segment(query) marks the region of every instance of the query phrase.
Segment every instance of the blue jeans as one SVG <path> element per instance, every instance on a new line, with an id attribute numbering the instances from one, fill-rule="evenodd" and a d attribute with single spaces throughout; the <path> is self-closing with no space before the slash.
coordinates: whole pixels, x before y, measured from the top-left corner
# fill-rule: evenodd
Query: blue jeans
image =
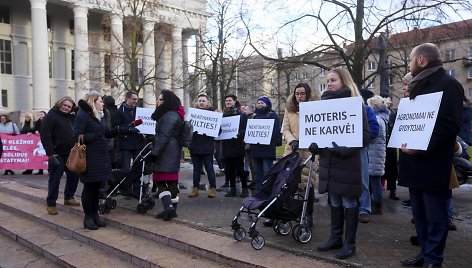
<path id="1" fill-rule="evenodd" d="M 448 217 L 449 219 L 453 219 L 454 213 L 453 206 L 452 197 L 447 199 L 448 211 Z"/>
<path id="2" fill-rule="evenodd" d="M 263 184 L 265 175 L 269 172 L 273 165 L 273 160 L 268 158 L 253 158 L 255 178 L 256 178 L 256 188 L 259 192 Z"/>
<path id="3" fill-rule="evenodd" d="M 410 188 L 410 194 L 411 206 L 415 222 L 416 231 L 417 233 L 421 248 L 421 253 L 424 257 L 425 263 L 438 264 L 442 264 L 444 257 L 444 251 L 448 233 L 448 204 L 449 194 L 448 192 L 440 193 L 434 193 L 426 192 Z"/>
<path id="4" fill-rule="evenodd" d="M 331 206 L 333 207 L 337 207 L 352 208 L 357 207 L 357 198 L 353 197 L 347 197 L 340 195 L 333 194 L 329 194 L 329 197 L 331 202 Z"/>
<path id="5" fill-rule="evenodd" d="M 373 201 L 377 203 L 382 203 L 383 195 L 383 190 L 381 180 L 381 176 L 369 176 L 370 183 L 372 187 L 372 193 Z"/>
<path id="6" fill-rule="evenodd" d="M 123 169 L 130 169 L 131 165 L 131 160 L 133 160 L 134 161 L 138 155 L 140 151 L 141 150 L 122 150 L 121 153 L 122 160 L 121 167 Z"/>
<path id="7" fill-rule="evenodd" d="M 213 154 L 191 154 L 191 156 L 193 167 L 193 187 L 199 187 L 201 174 L 203 166 L 204 166 L 208 176 L 208 180 L 210 185 L 210 188 L 216 188 L 216 177 L 213 166 Z"/>
<path id="8" fill-rule="evenodd" d="M 56 202 L 58 197 L 60 181 L 65 170 L 66 173 L 66 183 L 64 192 L 64 196 L 65 200 L 69 199 L 74 198 L 78 183 L 79 179 L 79 175 L 67 169 L 65 165 L 68 157 L 67 155 L 60 155 L 56 157 L 59 162 L 58 164 L 54 163 L 50 159 L 48 163 L 49 178 L 48 183 L 48 187 L 47 206 L 56 206 Z"/>
<path id="9" fill-rule="evenodd" d="M 371 197 L 369 189 L 369 185 L 368 156 L 368 151 L 367 147 L 365 147 L 361 149 L 361 162 L 362 184 L 362 193 L 360 198 L 359 199 L 359 214 L 370 214 L 371 212 Z"/>

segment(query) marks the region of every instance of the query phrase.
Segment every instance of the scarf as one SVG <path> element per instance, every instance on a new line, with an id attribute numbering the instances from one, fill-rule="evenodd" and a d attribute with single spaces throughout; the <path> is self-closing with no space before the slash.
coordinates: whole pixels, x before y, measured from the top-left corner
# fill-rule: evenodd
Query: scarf
<path id="1" fill-rule="evenodd" d="M 321 100 L 335 99 L 342 98 L 351 97 L 351 92 L 348 88 L 344 87 L 336 91 L 332 90 L 328 90 L 324 91 L 321 97 Z"/>
<path id="2" fill-rule="evenodd" d="M 421 86 L 425 81 L 430 76 L 441 68 L 442 68 L 443 64 L 441 60 L 435 60 L 437 61 L 432 61 L 430 62 L 425 66 L 413 74 L 413 78 L 409 83 L 408 87 L 409 95 L 410 99 L 413 99 L 421 93 Z"/>

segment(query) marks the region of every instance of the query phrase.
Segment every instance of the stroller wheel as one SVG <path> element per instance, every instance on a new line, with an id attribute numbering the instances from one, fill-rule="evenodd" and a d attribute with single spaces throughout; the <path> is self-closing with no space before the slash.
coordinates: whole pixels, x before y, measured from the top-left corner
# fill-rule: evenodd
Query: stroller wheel
<path id="1" fill-rule="evenodd" d="M 137 209 L 137 213 L 140 214 L 145 214 L 147 211 L 147 209 L 145 205 L 143 204 L 138 204 Z"/>
<path id="2" fill-rule="evenodd" d="M 290 221 L 282 220 L 276 225 L 276 230 L 277 228 L 279 234 L 284 236 L 288 235 L 291 231 L 292 229 L 292 225 Z"/>
<path id="3" fill-rule="evenodd" d="M 292 234 L 293 237 L 296 241 L 301 243 L 304 244 L 308 243 L 311 240 L 312 236 L 312 231 L 310 227 L 297 224 L 294 228 Z"/>
<path id="4" fill-rule="evenodd" d="M 149 209 L 152 209 L 155 205 L 155 200 L 152 199 L 150 200 Z"/>
<path id="5" fill-rule="evenodd" d="M 106 204 L 105 207 L 105 213 L 110 213 L 111 209 L 110 205 L 108 204 Z"/>
<path id="6" fill-rule="evenodd" d="M 106 205 L 102 203 L 100 204 L 99 205 L 98 212 L 101 214 L 105 214 L 106 210 Z"/>
<path id="7" fill-rule="evenodd" d="M 110 208 L 112 209 L 116 208 L 117 204 L 116 200 L 115 199 L 111 199 L 110 202 Z"/>
<path id="8" fill-rule="evenodd" d="M 262 235 L 258 235 L 251 240 L 251 245 L 254 249 L 259 250 L 263 248 L 265 244 L 265 239 Z"/>
<path id="9" fill-rule="evenodd" d="M 244 228 L 240 227 L 238 228 L 234 231 L 234 236 L 235 240 L 240 241 L 244 240 L 246 237 L 246 230 Z"/>
<path id="10" fill-rule="evenodd" d="M 275 233 L 280 234 L 278 227 L 278 226 L 280 222 L 280 220 L 276 220 L 278 219 L 274 220 L 273 219 L 273 223 L 272 227 L 273 225 L 273 231 L 274 229 Z"/>

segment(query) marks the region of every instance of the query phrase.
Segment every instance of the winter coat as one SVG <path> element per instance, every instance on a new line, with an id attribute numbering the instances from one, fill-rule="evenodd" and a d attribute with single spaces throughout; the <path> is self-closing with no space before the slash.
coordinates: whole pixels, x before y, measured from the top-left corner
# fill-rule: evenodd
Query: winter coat
<path id="1" fill-rule="evenodd" d="M 399 185 L 412 188 L 420 191 L 444 193 L 449 191 L 449 186 L 453 154 L 456 137 L 461 127 L 463 110 L 464 90 L 461 84 L 455 79 L 446 73 L 445 69 L 439 68 L 438 70 L 418 83 L 417 89 L 420 95 L 444 91 L 438 112 L 436 121 L 428 147 L 426 151 L 420 151 L 415 154 L 409 154 L 403 153 L 400 149 L 399 158 Z"/>
<path id="2" fill-rule="evenodd" d="M 361 184 L 362 180 L 360 148 L 339 147 L 341 154 L 339 155 L 335 154 L 332 149 L 326 148 L 321 149 L 319 155 L 319 193 L 321 194 L 327 192 L 331 194 L 339 195 L 349 197 L 358 197 L 362 194 Z M 330 91 L 325 91 L 320 99 L 332 99 L 349 97 L 351 92 L 347 89 L 342 89 L 336 92 Z M 366 109 L 362 109 L 363 117 L 363 147 L 368 146 L 370 134 Z"/>
<path id="3" fill-rule="evenodd" d="M 35 131 L 34 127 L 31 126 L 31 124 L 24 124 L 21 129 L 20 132 L 20 134 L 23 134 L 34 133 Z"/>
<path id="4" fill-rule="evenodd" d="M 113 126 L 127 127 L 135 120 L 136 112 L 136 107 L 131 107 L 127 105 L 124 101 L 116 112 L 111 112 L 112 121 L 114 124 Z M 136 133 L 129 133 L 131 134 L 121 135 L 117 137 L 118 140 L 119 150 L 123 151 L 132 150 L 141 150 L 144 146 L 144 139 L 142 134 Z"/>
<path id="5" fill-rule="evenodd" d="M 75 118 L 75 113 L 64 114 L 56 107 L 50 108 L 50 110 L 42 120 L 40 132 L 41 133 L 40 138 L 47 155 L 49 156 L 56 155 L 69 155 L 71 148 L 75 145 L 76 140 L 73 135 L 73 130 Z"/>
<path id="6" fill-rule="evenodd" d="M 222 141 L 223 155 L 224 158 L 229 157 L 241 157 L 241 158 L 245 156 L 245 149 L 244 138 L 247 122 L 247 115 L 243 113 L 238 113 L 234 114 L 223 114 L 223 117 L 235 116 L 240 115 L 240 120 L 238 133 L 236 138 L 229 139 L 225 140 Z"/>
<path id="7" fill-rule="evenodd" d="M 290 143 L 294 140 L 299 140 L 299 112 L 294 109 L 285 109 L 283 124 L 283 133 L 286 143 L 284 152 L 284 156 L 289 155 L 292 151 Z M 304 184 L 308 181 L 309 169 L 309 163 L 302 169 L 302 175 L 301 180 Z M 312 154 L 306 149 L 298 149 L 297 151 L 300 153 L 303 160 L 306 160 Z M 287 106 L 296 105 L 292 103 L 292 97 L 290 96 L 287 101 Z M 318 161 L 315 161 L 316 164 L 313 167 L 314 171 L 317 171 Z M 316 175 L 312 175 L 312 185 L 314 185 Z"/>
<path id="8" fill-rule="evenodd" d="M 20 134 L 20 130 L 18 128 L 16 124 L 10 121 L 11 122 L 4 123 L 6 124 L 0 123 L 0 133 L 13 134 Z"/>
<path id="9" fill-rule="evenodd" d="M 251 144 L 249 148 L 249 156 L 255 158 L 265 158 L 275 160 L 276 156 L 276 138 L 280 131 L 280 121 L 276 113 L 272 109 L 270 111 L 264 114 L 255 114 L 254 119 L 274 119 L 274 125 L 270 145 L 256 144 Z"/>
<path id="10" fill-rule="evenodd" d="M 193 154 L 200 155 L 204 155 L 213 154 L 214 152 L 214 137 L 209 136 L 201 134 L 194 132 L 193 134 L 192 143 L 189 149 L 190 153 Z M 210 111 L 212 110 L 210 109 L 206 109 Z"/>
<path id="11" fill-rule="evenodd" d="M 155 137 L 153 143 L 153 148 L 150 153 L 155 157 L 155 161 L 151 162 L 149 167 L 152 172 L 169 173 L 177 173 L 180 168 L 180 164 L 182 148 L 176 137 L 180 132 L 184 117 L 176 111 L 167 111 L 157 122 L 155 130 Z"/>
<path id="12" fill-rule="evenodd" d="M 373 108 L 367 105 L 364 105 L 365 110 L 366 109 L 368 121 L 369 128 L 370 134 L 370 140 L 372 140 L 376 138 L 378 136 L 379 132 L 379 124 L 377 120 L 376 114 L 373 109 Z"/>
<path id="13" fill-rule="evenodd" d="M 388 121 L 388 110 L 385 109 L 381 110 L 375 110 L 378 123 L 380 127 L 377 137 L 370 141 L 369 146 L 368 144 L 369 174 L 371 176 L 383 176 L 385 172 L 386 150 L 386 124 Z"/>
<path id="14" fill-rule="evenodd" d="M 38 119 L 38 120 L 34 122 L 34 130 L 40 132 L 41 127 L 42 119 Z"/>
<path id="15" fill-rule="evenodd" d="M 83 134 L 84 140 L 86 147 L 86 172 L 79 174 L 81 181 L 85 183 L 96 182 L 100 182 L 111 179 L 112 174 L 111 163 L 107 145 L 108 142 L 107 138 L 112 137 L 114 133 L 106 126 L 104 118 L 99 121 L 94 115 L 92 108 L 83 100 L 79 100 L 78 105 L 80 109 L 78 111 L 74 126 L 74 140 L 77 140 L 79 134 Z"/>

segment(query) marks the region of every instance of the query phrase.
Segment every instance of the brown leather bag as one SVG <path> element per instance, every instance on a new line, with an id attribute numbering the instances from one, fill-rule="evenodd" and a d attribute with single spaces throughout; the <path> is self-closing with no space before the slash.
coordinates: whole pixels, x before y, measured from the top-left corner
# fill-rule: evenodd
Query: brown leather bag
<path id="1" fill-rule="evenodd" d="M 76 143 L 72 149 L 71 150 L 66 163 L 66 167 L 71 171 L 77 173 L 82 173 L 86 171 L 86 147 L 83 141 L 83 134 L 80 134 Z"/>

